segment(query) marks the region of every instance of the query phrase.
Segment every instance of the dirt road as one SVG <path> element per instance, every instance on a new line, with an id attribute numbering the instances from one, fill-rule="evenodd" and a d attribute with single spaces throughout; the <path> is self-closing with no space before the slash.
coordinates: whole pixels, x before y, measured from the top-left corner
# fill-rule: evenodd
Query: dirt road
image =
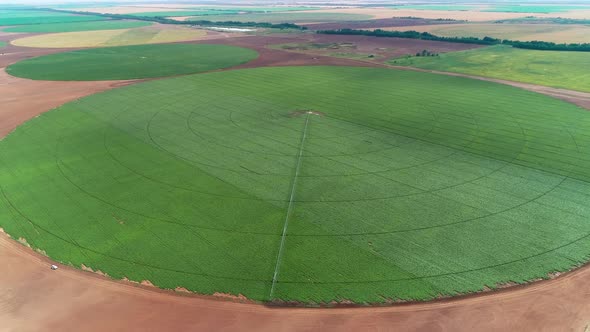
<path id="1" fill-rule="evenodd" d="M 518 288 L 451 301 L 378 308 L 309 309 L 291 308 L 271 308 L 259 305 L 172 294 L 109 280 L 98 275 L 65 267 L 52 271 L 48 260 L 2 235 L 0 239 L 0 263 L 3 267 L 0 276 L 0 330 L 5 331 L 240 331 L 250 330 L 261 331 L 338 331 L 342 330 L 379 331 L 583 331 L 590 319 L 590 268 L 584 268 L 555 279 Z"/>
<path id="2" fill-rule="evenodd" d="M 389 66 L 387 67 L 398 69 L 426 72 L 451 76 L 462 77 L 498 83 L 508 85 L 543 94 L 569 102 L 590 110 L 590 93 L 586 92 L 563 89 L 526 83 L 478 76 L 456 73 L 439 71 L 408 67 L 394 66 Z"/>

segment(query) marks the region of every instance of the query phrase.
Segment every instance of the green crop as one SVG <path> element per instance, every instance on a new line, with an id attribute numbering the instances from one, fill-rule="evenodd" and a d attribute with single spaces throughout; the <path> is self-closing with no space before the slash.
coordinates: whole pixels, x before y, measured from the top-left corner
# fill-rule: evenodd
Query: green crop
<path id="1" fill-rule="evenodd" d="M 288 67 L 251 69 L 198 74 L 131 85 L 71 102 L 25 123 L 0 142 L 0 226 L 15 238 L 23 237 L 35 248 L 44 249 L 51 258 L 79 267 L 83 264 L 118 278 L 149 281 L 162 288 L 184 287 L 195 292 L 241 294 L 256 300 L 269 300 L 276 268 L 273 299 L 319 302 L 350 300 L 357 302 L 384 302 L 390 299 L 423 300 L 492 288 L 507 282 L 525 282 L 587 262 L 590 251 L 590 134 L 590 112 L 546 96 L 494 83 L 427 73 L 371 68 L 337 67 Z"/>

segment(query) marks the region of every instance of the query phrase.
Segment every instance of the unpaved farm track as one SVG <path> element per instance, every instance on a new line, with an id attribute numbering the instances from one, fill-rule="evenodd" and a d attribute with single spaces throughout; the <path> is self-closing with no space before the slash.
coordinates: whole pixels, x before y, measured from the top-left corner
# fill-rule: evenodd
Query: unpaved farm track
<path id="1" fill-rule="evenodd" d="M 214 298 L 185 295 L 108 279 L 99 275 L 63 266 L 55 272 L 50 269 L 50 260 L 0 233 L 0 331 L 196 331 L 228 331 L 245 330 L 268 331 L 302 330 L 423 331 L 583 331 L 590 322 L 590 267 L 584 267 L 555 279 L 489 293 L 436 302 L 372 308 L 305 309 L 301 308 L 273 308 L 251 303 L 237 303 Z M 34 81 L 10 77 L 2 68 L 0 77 L 0 139 L 21 123 L 43 112 L 80 97 L 129 83 L 129 81 L 97 82 L 64 82 Z M 359 61 L 311 56 L 266 49 L 262 40 L 257 45 L 249 46 L 260 51 L 260 57 L 252 63 L 243 66 L 327 64 L 340 65 L 360 65 Z M 26 57 L 56 52 L 52 50 L 6 48 L 7 55 L 0 57 L 0 68 Z M 221 43 L 246 44 L 255 42 L 253 37 L 215 41 Z M 543 87 L 536 87 L 539 93 L 554 93 Z M 576 92 L 562 91 L 563 95 L 580 96 Z M 580 98 L 590 101 L 583 93 Z"/>
<path id="2" fill-rule="evenodd" d="M 464 299 L 418 304 L 373 308 L 305 309 L 301 308 L 271 308 L 260 305 L 172 294 L 167 292 L 147 289 L 121 282 L 112 281 L 98 275 L 65 267 L 53 271 L 49 269 L 50 261 L 2 235 L 0 239 L 0 261 L 3 267 L 0 276 L 0 330 L 13 331 L 229 331 L 245 330 L 262 331 L 308 330 L 407 331 L 582 331 L 590 320 L 590 268 L 586 267 L 552 280 Z"/>
<path id="3" fill-rule="evenodd" d="M 451 76 L 462 77 L 486 81 L 508 85 L 543 94 L 559 99 L 575 104 L 588 110 L 590 110 L 590 93 L 586 92 L 563 89 L 526 83 L 492 78 L 457 73 L 423 69 L 411 67 L 390 66 L 388 67 L 404 70 L 408 70 L 426 72 Z"/>

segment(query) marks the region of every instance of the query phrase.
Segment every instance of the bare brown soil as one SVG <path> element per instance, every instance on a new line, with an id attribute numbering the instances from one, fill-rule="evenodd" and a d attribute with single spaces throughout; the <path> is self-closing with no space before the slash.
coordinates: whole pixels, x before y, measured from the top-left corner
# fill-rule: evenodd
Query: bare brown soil
<path id="1" fill-rule="evenodd" d="M 193 42 L 196 43 L 219 44 L 233 45 L 255 49 L 259 54 L 258 58 L 248 63 L 233 68 L 231 69 L 252 68 L 270 66 L 298 66 L 321 65 L 364 66 L 378 66 L 378 64 L 364 63 L 348 59 L 330 57 L 312 54 L 307 54 L 288 52 L 266 48 L 270 45 L 297 42 L 305 42 L 316 36 L 311 34 L 295 35 L 290 35 L 286 34 L 275 36 L 253 36 L 233 37 L 200 41 Z"/>
<path id="2" fill-rule="evenodd" d="M 105 81 L 97 82 L 66 82 L 34 81 L 16 78 L 9 75 L 4 71 L 4 68 L 0 68 L 0 112 L 0 137 L 5 136 L 18 125 L 44 111 L 50 110 L 67 102 L 84 96 L 109 89 L 120 85 L 120 82 Z"/>
<path id="3" fill-rule="evenodd" d="M 312 36 L 311 42 L 316 43 L 342 43 L 347 42 L 355 44 L 357 52 L 365 54 L 373 54 L 377 55 L 376 60 L 387 60 L 395 57 L 399 57 L 410 54 L 412 55 L 425 49 L 431 52 L 438 53 L 442 53 L 472 49 L 481 47 L 481 45 L 426 41 L 424 40 L 415 40 L 399 38 L 383 38 L 368 36 L 325 35 L 317 34 Z"/>
<path id="4" fill-rule="evenodd" d="M 145 281 L 138 283 L 112 280 L 95 272 L 88 272 L 61 265 L 57 271 L 50 270 L 51 260 L 10 238 L 0 231 L 0 331 L 238 331 L 242 330 L 271 331 L 338 331 L 343 330 L 382 331 L 582 331 L 590 322 L 590 266 L 551 279 L 522 287 L 513 287 L 494 292 L 457 299 L 420 304 L 397 305 L 388 307 L 319 309 L 269 307 L 251 303 L 236 303 L 247 300 L 218 294 L 210 297 L 196 296 L 181 288 L 169 291 L 158 290 Z M 9 76 L 1 69 L 0 77 L 0 137 L 4 136 L 17 125 L 39 114 L 64 103 L 86 95 L 129 83 L 125 81 L 111 82 L 66 82 L 32 81 Z M 267 44 L 290 42 L 258 37 L 242 37 L 207 42 L 228 43 L 256 48 L 261 56 L 252 63 L 241 66 L 332 64 L 376 66 L 378 64 L 313 56 L 266 49 Z M 27 56 L 51 53 L 56 50 L 44 50 L 9 48 L 6 56 L 0 56 L 0 68 Z M 587 95 L 563 90 L 562 95 L 590 100 Z M 535 87 L 542 93 L 557 93 L 550 88 Z"/>
<path id="5" fill-rule="evenodd" d="M 328 35 L 318 34 L 286 34 L 284 35 L 258 36 L 247 36 L 199 41 L 195 43 L 228 44 L 251 48 L 259 52 L 259 58 L 249 63 L 240 66 L 235 68 L 249 68 L 265 66 L 327 65 L 341 65 L 385 67 L 380 61 L 409 54 L 414 54 L 425 49 L 437 53 L 465 50 L 482 47 L 478 45 L 428 41 L 397 38 L 382 38 L 367 36 Z M 305 43 L 334 44 L 341 43 L 354 44 L 354 53 L 376 55 L 375 61 L 360 61 L 352 59 L 332 57 L 328 55 L 335 50 L 316 50 L 301 52 L 294 52 L 275 49 L 270 49 L 269 46 L 290 43 L 301 44 Z"/>
<path id="6" fill-rule="evenodd" d="M 0 326 L 7 331 L 241 331 L 339 331 L 343 330 L 378 331 L 582 331 L 590 321 L 590 268 L 583 268 L 548 281 L 543 281 L 524 287 L 511 288 L 479 296 L 422 304 L 400 305 L 390 307 L 322 309 L 280 308 L 194 296 L 185 293 L 161 291 L 152 288 L 121 281 L 113 281 L 95 274 L 61 266 L 56 272 L 50 269 L 50 260 L 0 234 L 0 262 L 3 267 L 0 276 Z"/>

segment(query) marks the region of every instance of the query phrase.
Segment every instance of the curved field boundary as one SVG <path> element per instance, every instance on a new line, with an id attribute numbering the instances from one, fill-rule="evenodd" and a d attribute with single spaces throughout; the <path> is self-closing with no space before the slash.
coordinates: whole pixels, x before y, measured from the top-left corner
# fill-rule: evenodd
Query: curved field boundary
<path id="1" fill-rule="evenodd" d="M 59 271 L 52 271 L 47 267 L 54 262 L 0 233 L 0 261 L 10 267 L 5 273 L 0 274 L 0 283 L 11 287 L 11 291 L 0 299 L 0 317 L 5 327 L 40 331 L 48 326 L 57 330 L 78 329 L 82 326 L 88 331 L 165 329 L 186 330 L 195 329 L 244 331 L 309 330 L 328 331 L 382 329 L 408 330 L 433 329 L 444 331 L 471 331 L 475 328 L 481 331 L 514 330 L 563 330 L 583 331 L 589 323 L 586 314 L 590 308 L 586 295 L 590 290 L 590 268 L 585 267 L 552 280 L 543 281 L 522 287 L 514 287 L 486 294 L 422 304 L 400 305 L 388 307 L 322 309 L 280 308 L 244 303 L 235 303 L 221 293 L 217 298 L 192 296 L 180 289 L 176 292 L 168 292 L 137 284 L 113 281 L 109 278 L 60 265 Z M 34 315 L 24 315 L 15 310 L 16 306 Z M 38 284 L 38 289 L 32 293 L 29 284 Z M 146 312 L 157 312 L 157 315 L 146 315 Z M 59 300 L 60 306 L 51 305 Z"/>
<path id="2" fill-rule="evenodd" d="M 74 51 L 43 56 L 21 61 L 8 67 L 6 71 L 13 76 L 42 80 L 81 81 L 135 79 L 170 76 L 195 73 L 230 67 L 248 62 L 258 56 L 257 52 L 247 49 L 233 46 L 201 44 L 163 44 L 161 45 L 141 45 L 91 49 Z"/>
<path id="3" fill-rule="evenodd" d="M 526 282 L 586 261 L 589 230 L 583 221 L 589 211 L 580 207 L 586 200 L 587 159 L 584 153 L 589 138 L 584 134 L 587 112 L 552 99 L 500 85 L 443 76 L 379 69 L 327 67 L 302 67 L 228 71 L 151 82 L 90 97 L 65 106 L 16 130 L 1 146 L 8 175 L 2 186 L 7 231 L 61 260 L 97 268 L 116 278 L 147 279 L 161 287 L 183 286 L 202 293 L 233 292 L 264 302 L 275 284 L 273 299 L 319 302 L 347 299 L 362 302 L 387 302 L 389 298 L 422 300 L 453 293 L 479 291 L 505 281 Z M 51 199 L 52 213 L 46 217 L 23 201 L 22 188 L 36 188 L 22 173 L 37 171 L 14 167 L 18 159 L 12 147 L 18 142 L 20 156 L 25 146 L 36 151 L 36 165 L 47 165 L 36 196 L 38 204 Z M 295 197 L 289 198 L 298 151 L 302 162 Z M 305 146 L 300 147 L 301 129 L 307 120 Z M 285 215 L 292 209 L 288 232 L 283 230 Z M 303 118 L 296 115 L 307 112 L 320 114 Z"/>
<path id="4" fill-rule="evenodd" d="M 69 32 L 46 34 L 22 38 L 11 41 L 11 44 L 18 46 L 44 48 L 66 48 L 89 47 L 104 47 L 147 44 L 169 43 L 183 41 L 198 40 L 206 35 L 205 31 L 191 28 L 164 26 L 157 25 L 140 28 L 96 31 L 89 31 Z"/>
<path id="5" fill-rule="evenodd" d="M 9 327 L 34 330 L 44 329 L 50 326 L 58 330 L 76 329 L 83 325 L 89 330 L 136 329 L 192 329 L 196 328 L 244 330 L 311 329 L 333 330 L 379 328 L 412 330 L 422 328 L 458 331 L 471 331 L 475 326 L 480 330 L 523 330 L 536 329 L 559 330 L 563 328 L 582 330 L 589 324 L 584 313 L 590 310 L 586 295 L 590 291 L 587 280 L 590 276 L 590 269 L 584 268 L 553 280 L 534 283 L 525 287 L 514 287 L 490 294 L 477 295 L 464 299 L 388 308 L 368 308 L 315 310 L 311 309 L 277 309 L 182 296 L 171 296 L 162 292 L 126 283 L 116 282 L 111 279 L 61 266 L 58 274 L 49 270 L 48 266 L 55 263 L 3 236 L 0 239 L 0 260 L 9 269 L 0 275 L 1 284 L 12 286 L 12 291 L 0 300 L 0 319 Z M 23 80 L 3 75 L 0 80 L 4 96 L 17 96 L 26 86 L 37 85 L 29 88 L 28 96 L 45 91 L 52 94 L 41 98 L 20 97 L 22 102 L 8 109 L 22 108 L 15 116 L 0 111 L 1 124 L 5 125 L 8 118 L 22 121 L 56 105 L 54 100 L 44 104 L 52 98 L 64 102 L 76 96 L 59 96 L 60 91 L 71 91 L 86 82 L 39 82 Z M 7 309 L 17 304 L 22 310 L 40 315 L 23 315 Z M 537 86 L 541 93 L 553 93 L 554 89 Z M 39 291 L 31 292 L 28 286 L 32 283 L 39 285 Z M 160 314 L 146 317 L 144 312 L 153 310 Z M 561 90 L 564 95 L 578 94 L 572 91 Z M 10 87 L 17 89 L 14 93 L 5 90 Z M 500 81 L 505 84 L 521 84 L 516 82 Z M 527 85 L 526 89 L 535 89 L 534 85 Z M 54 306 L 55 301 L 59 301 L 62 305 Z M 109 82 L 94 82 L 95 85 Z M 223 327 L 218 324 L 225 321 Z"/>

